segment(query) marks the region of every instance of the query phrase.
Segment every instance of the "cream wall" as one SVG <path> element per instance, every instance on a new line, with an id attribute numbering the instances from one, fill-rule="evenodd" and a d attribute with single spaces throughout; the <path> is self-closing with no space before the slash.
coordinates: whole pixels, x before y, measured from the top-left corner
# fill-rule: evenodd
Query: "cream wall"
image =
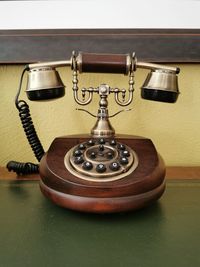
<path id="1" fill-rule="evenodd" d="M 179 87 L 181 92 L 177 104 L 168 104 L 144 100 L 140 98 L 140 88 L 148 72 L 144 70 L 140 70 L 136 71 L 134 100 L 130 107 L 134 109 L 129 112 L 123 113 L 110 120 L 117 133 L 124 133 L 145 136 L 151 138 L 157 149 L 163 157 L 167 165 L 192 166 L 200 165 L 200 92 L 199 88 L 200 80 L 200 65 L 196 64 L 176 64 L 181 68 L 181 72 L 179 76 Z M 23 92 L 20 97 L 24 99 L 29 103 L 36 129 L 46 151 L 54 137 L 64 135 L 89 132 L 95 121 L 96 120 L 85 113 L 76 111 L 77 104 L 73 101 L 71 86 L 71 73 L 70 69 L 64 68 L 59 70 L 62 78 L 67 88 L 65 97 L 49 102 L 29 102 Z M 18 114 L 14 104 L 14 99 L 18 86 L 20 76 L 23 66 L 3 65 L 0 68 L 0 90 L 1 94 L 0 107 L 0 165 L 5 165 L 10 159 L 21 161 L 36 161 L 26 139 L 18 117 Z M 107 83 L 111 86 L 120 88 L 127 87 L 127 76 L 119 75 L 82 74 L 79 79 L 82 86 L 97 86 L 101 83 Z M 110 115 L 120 109 L 113 101 L 113 96 L 109 95 Z M 94 113 L 97 107 L 98 98 L 96 97 L 94 102 L 85 108 Z"/>

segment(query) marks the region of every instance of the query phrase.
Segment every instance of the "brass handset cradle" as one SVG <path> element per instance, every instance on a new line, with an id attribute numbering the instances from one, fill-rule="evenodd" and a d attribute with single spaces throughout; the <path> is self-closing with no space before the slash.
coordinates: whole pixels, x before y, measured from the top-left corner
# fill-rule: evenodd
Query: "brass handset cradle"
<path id="1" fill-rule="evenodd" d="M 82 72 L 82 54 L 80 53 L 77 58 L 75 52 L 73 52 L 72 56 L 73 84 L 74 100 L 80 105 L 86 105 L 91 102 L 93 97 L 93 93 L 98 93 L 100 97 L 99 106 L 98 112 L 96 116 L 97 117 L 97 121 L 95 125 L 90 132 L 93 137 L 102 137 L 100 136 L 109 137 L 114 136 L 115 132 L 109 120 L 110 117 L 108 111 L 107 106 L 108 108 L 108 103 L 107 98 L 109 94 L 114 93 L 115 100 L 118 105 L 123 106 L 127 106 L 133 101 L 134 83 L 135 58 L 134 53 L 131 59 L 130 55 L 126 55 L 127 57 L 127 67 L 126 74 L 129 74 L 129 89 L 128 87 L 129 95 L 128 100 L 125 100 L 126 94 L 126 90 L 117 88 L 111 88 L 106 84 L 102 84 L 96 88 L 91 87 L 87 89 L 83 88 L 81 89 L 82 95 L 82 100 L 79 99 L 78 94 L 78 74 L 77 65 Z M 111 116 L 113 117 L 121 112 L 121 111 Z M 85 110 L 87 112 L 94 117 L 94 115 L 89 112 Z M 88 93 L 88 96 L 86 100 L 86 93 Z M 120 93 L 122 99 L 119 98 Z"/>
<path id="2" fill-rule="evenodd" d="M 150 100 L 172 103 L 176 102 L 179 94 L 177 79 L 179 68 L 137 61 L 135 54 L 96 54 L 79 52 L 77 56 L 74 51 L 70 60 L 38 63 L 30 64 L 25 67 L 29 70 L 26 93 L 30 100 L 49 100 L 63 97 L 65 93 L 65 87 L 55 67 L 71 66 L 72 72 L 72 89 L 75 102 L 81 106 L 85 106 L 92 102 L 94 93 L 99 95 L 99 106 L 96 115 L 82 108 L 76 110 L 84 111 L 97 119 L 95 124 L 91 130 L 90 134 L 66 136 L 57 138 L 53 141 L 49 149 L 41 159 L 39 170 L 41 179 L 40 184 L 41 192 L 55 203 L 66 208 L 87 212 L 104 213 L 139 209 L 158 199 L 163 194 L 165 187 L 165 169 L 163 161 L 157 152 L 151 140 L 143 137 L 116 134 L 114 129 L 109 120 L 123 111 L 127 111 L 131 109 L 121 110 L 109 116 L 108 105 L 108 95 L 114 95 L 115 103 L 124 108 L 133 102 L 134 82 L 134 75 L 138 68 L 142 68 L 151 70 L 141 89 L 141 97 L 145 99 Z M 124 74 L 128 76 L 128 89 L 113 88 L 105 82 L 96 87 L 83 88 L 79 91 L 78 82 L 78 76 L 83 72 L 87 72 Z"/>
<path id="3" fill-rule="evenodd" d="M 124 110 L 119 110 L 119 111 L 111 115 L 108 115 L 108 118 L 112 118 L 121 113 L 126 111 L 130 111 L 133 109 L 122 109 Z M 87 110 L 78 108 L 76 108 L 76 110 L 81 111 L 83 111 L 87 113 L 93 117 L 97 118 L 97 115 L 92 114 L 92 113 Z"/>

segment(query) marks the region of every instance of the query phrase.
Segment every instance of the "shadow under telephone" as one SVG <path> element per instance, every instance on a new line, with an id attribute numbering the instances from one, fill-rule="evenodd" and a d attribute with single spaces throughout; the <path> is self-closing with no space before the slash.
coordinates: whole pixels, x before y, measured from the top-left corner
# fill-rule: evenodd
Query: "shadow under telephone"
<path id="1" fill-rule="evenodd" d="M 179 94 L 177 76 L 180 70 L 173 67 L 137 61 L 135 55 L 125 54 L 107 54 L 77 53 L 73 52 L 70 60 L 36 63 L 27 65 L 22 74 L 19 89 L 15 101 L 25 133 L 40 166 L 30 163 L 9 162 L 7 166 L 9 170 L 13 170 L 20 174 L 40 171 L 40 187 L 43 194 L 57 204 L 66 208 L 87 212 L 101 213 L 127 211 L 141 208 L 157 199 L 163 194 L 165 187 L 165 167 L 163 161 L 157 152 L 151 140 L 146 138 L 128 135 L 116 135 L 109 119 L 122 111 L 109 116 L 107 98 L 112 94 L 117 104 L 123 107 L 128 106 L 133 101 L 134 83 L 134 74 L 138 67 L 151 70 L 141 89 L 141 96 L 145 99 L 171 103 L 176 102 Z M 19 99 L 24 73 L 28 70 L 28 80 L 26 92 L 29 100 L 36 101 L 55 99 L 65 95 L 65 87 L 55 67 L 72 66 L 72 90 L 75 101 L 80 105 L 87 105 L 92 101 L 94 93 L 99 95 L 99 106 L 96 114 L 92 114 L 85 109 L 81 109 L 96 118 L 96 122 L 90 134 L 68 136 L 56 138 L 52 143 L 49 150 L 45 153 L 35 130 L 27 103 Z M 82 72 L 114 73 L 123 74 L 129 76 L 128 89 L 111 88 L 108 84 L 101 83 L 97 88 L 81 88 L 81 97 L 79 96 L 78 77 Z"/>

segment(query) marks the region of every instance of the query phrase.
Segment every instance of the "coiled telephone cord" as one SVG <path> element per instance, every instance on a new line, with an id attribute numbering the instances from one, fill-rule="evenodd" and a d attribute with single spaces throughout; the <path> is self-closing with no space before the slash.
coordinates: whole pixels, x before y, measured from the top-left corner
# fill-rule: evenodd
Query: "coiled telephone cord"
<path id="1" fill-rule="evenodd" d="M 45 152 L 37 134 L 30 114 L 30 110 L 28 104 L 23 100 L 18 100 L 20 93 L 24 74 L 27 69 L 26 67 L 23 71 L 21 76 L 19 88 L 15 99 L 15 104 L 17 109 L 18 109 L 21 122 L 28 141 L 37 160 L 40 161 Z M 39 165 L 34 163 L 26 162 L 27 163 L 13 161 L 9 161 L 7 164 L 7 168 L 9 171 L 13 171 L 17 173 L 18 175 L 25 174 L 38 173 L 39 171 Z"/>

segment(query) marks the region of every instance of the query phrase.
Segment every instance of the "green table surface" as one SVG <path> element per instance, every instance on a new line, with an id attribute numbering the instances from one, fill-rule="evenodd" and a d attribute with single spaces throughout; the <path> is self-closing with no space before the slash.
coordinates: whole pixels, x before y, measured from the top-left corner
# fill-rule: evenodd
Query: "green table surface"
<path id="1" fill-rule="evenodd" d="M 0 187 L 0 266 L 60 266 L 89 267 L 120 266 L 125 267 L 134 266 L 138 267 L 147 266 L 170 266 L 192 267 L 200 266 L 200 181 L 168 181 L 166 191 L 162 198 L 156 203 L 145 209 L 135 212 L 104 215 L 86 214 L 67 210 L 54 205 L 40 193 L 37 181 L 0 181 Z"/>

